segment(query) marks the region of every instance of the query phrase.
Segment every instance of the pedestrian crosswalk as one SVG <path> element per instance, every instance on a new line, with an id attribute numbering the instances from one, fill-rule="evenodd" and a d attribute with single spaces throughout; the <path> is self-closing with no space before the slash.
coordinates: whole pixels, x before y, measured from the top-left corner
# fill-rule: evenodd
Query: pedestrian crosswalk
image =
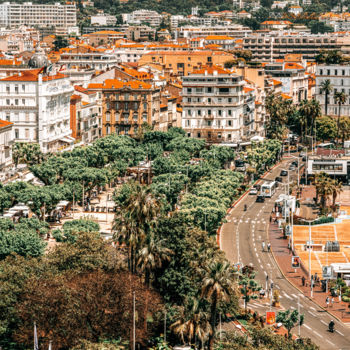
<path id="1" fill-rule="evenodd" d="M 260 224 L 266 225 L 265 224 L 268 222 L 264 219 L 259 220 L 248 218 L 241 219 L 237 218 L 232 218 L 226 221 L 229 223 L 235 223 L 233 224 L 242 223 Z"/>

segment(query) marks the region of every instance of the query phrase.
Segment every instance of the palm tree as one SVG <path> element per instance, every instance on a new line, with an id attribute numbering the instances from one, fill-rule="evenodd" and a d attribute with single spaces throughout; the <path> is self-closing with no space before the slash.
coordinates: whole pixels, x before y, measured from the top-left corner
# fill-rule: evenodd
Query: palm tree
<path id="1" fill-rule="evenodd" d="M 321 199 L 321 211 L 325 211 L 324 210 L 326 206 L 327 200 L 331 195 L 333 196 L 334 189 L 334 185 L 333 181 L 326 173 L 322 172 L 318 174 L 316 174 L 314 182 L 315 183 L 316 191 L 316 200 L 320 195 Z"/>
<path id="2" fill-rule="evenodd" d="M 178 320 L 173 323 L 170 327 L 173 332 L 180 337 L 183 343 L 185 343 L 185 337 L 189 344 L 196 343 L 195 339 L 199 340 L 201 344 L 201 349 L 203 349 L 205 343 L 212 331 L 209 321 L 209 314 L 205 310 L 205 304 L 202 299 L 189 298 L 186 302 L 186 306 L 181 308 L 180 316 Z"/>
<path id="3" fill-rule="evenodd" d="M 148 286 L 150 283 L 150 279 L 155 270 L 161 268 L 164 262 L 170 261 L 173 252 L 166 247 L 166 240 L 164 239 L 157 241 L 154 236 L 153 231 L 148 238 L 146 244 L 138 253 L 138 258 L 137 265 L 145 274 L 145 282 Z"/>
<path id="4" fill-rule="evenodd" d="M 131 186 L 131 193 L 124 202 L 122 207 L 117 212 L 113 228 L 116 231 L 114 236 L 118 243 L 125 244 L 128 248 L 128 267 L 133 274 L 136 270 L 136 252 L 140 250 L 155 224 L 160 214 L 160 207 L 157 200 L 153 195 L 150 188 L 139 184 L 133 183 Z"/>
<path id="5" fill-rule="evenodd" d="M 324 93 L 325 95 L 325 115 L 328 115 L 328 105 L 329 101 L 328 100 L 328 96 L 331 92 L 333 89 L 333 87 L 331 83 L 330 79 L 325 79 L 321 84 L 320 94 Z"/>
<path id="6" fill-rule="evenodd" d="M 339 133 L 341 137 L 343 145 L 344 143 L 344 141 L 350 137 L 350 119 L 348 116 L 344 116 L 340 118 L 339 125 Z"/>
<path id="7" fill-rule="evenodd" d="M 338 195 L 342 192 L 342 183 L 339 181 L 334 179 L 332 182 L 333 182 L 333 186 L 332 190 L 333 190 L 332 194 L 333 200 L 333 208 L 335 205 L 336 199 Z"/>
<path id="8" fill-rule="evenodd" d="M 310 133 L 313 134 L 313 131 L 315 123 L 317 117 L 321 116 L 321 109 L 320 105 L 318 101 L 314 99 L 310 99 L 312 100 L 304 100 L 300 102 L 299 109 L 300 121 L 302 126 L 304 130 L 305 135 L 307 135 L 309 130 L 308 129 L 308 125 L 311 125 Z"/>
<path id="9" fill-rule="evenodd" d="M 218 260 L 214 260 L 210 261 L 206 269 L 202 284 L 202 297 L 204 297 L 211 302 L 210 321 L 212 331 L 209 337 L 209 350 L 213 350 L 215 331 L 216 327 L 217 313 L 217 306 L 220 301 L 226 301 L 230 299 L 234 292 L 234 280 L 233 269 L 227 261 Z"/>
<path id="10" fill-rule="evenodd" d="M 337 128 L 337 142 L 338 144 L 339 136 L 339 129 L 341 110 L 341 106 L 346 103 L 347 97 L 345 93 L 343 92 L 335 92 L 334 95 L 334 99 L 335 101 L 338 105 L 338 111 Z"/>

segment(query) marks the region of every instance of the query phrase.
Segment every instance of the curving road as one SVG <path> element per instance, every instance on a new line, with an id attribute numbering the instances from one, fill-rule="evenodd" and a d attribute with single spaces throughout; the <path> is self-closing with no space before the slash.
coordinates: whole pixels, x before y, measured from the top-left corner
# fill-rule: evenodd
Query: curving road
<path id="1" fill-rule="evenodd" d="M 240 262 L 244 265 L 252 263 L 257 272 L 256 279 L 265 289 L 266 277 L 268 274 L 269 282 L 273 281 L 275 288 L 279 289 L 280 295 L 281 308 L 277 309 L 272 306 L 273 311 L 280 311 L 284 309 L 298 309 L 298 299 L 299 301 L 300 312 L 305 314 L 304 325 L 300 327 L 300 333 L 302 337 L 309 337 L 322 349 L 326 350 L 339 349 L 350 349 L 350 328 L 343 324 L 335 320 L 336 326 L 336 333 L 330 333 L 327 331 L 329 322 L 333 318 L 315 303 L 307 298 L 296 288 L 287 281 L 281 273 L 275 261 L 270 253 L 262 252 L 262 241 L 268 242 L 268 227 L 270 215 L 276 198 L 284 191 L 284 186 L 279 186 L 275 194 L 272 198 L 266 198 L 265 203 L 255 203 L 256 196 L 246 196 L 230 213 L 227 218 L 227 222 L 222 227 L 220 238 L 220 247 L 225 252 L 228 259 L 233 263 Z M 248 305 L 248 307 L 263 314 L 270 309 L 270 304 L 269 300 L 262 301 L 251 301 Z M 267 179 L 273 179 L 279 175 L 281 169 L 286 168 L 294 159 L 289 160 L 285 160 L 266 176 Z M 293 332 L 298 335 L 298 327 L 294 327 Z M 247 212 L 243 210 L 245 203 L 248 206 Z"/>

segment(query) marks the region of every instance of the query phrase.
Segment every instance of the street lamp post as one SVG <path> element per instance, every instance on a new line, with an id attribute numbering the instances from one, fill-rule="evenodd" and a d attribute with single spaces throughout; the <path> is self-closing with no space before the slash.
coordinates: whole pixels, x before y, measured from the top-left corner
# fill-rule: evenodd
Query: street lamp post
<path id="1" fill-rule="evenodd" d="M 299 171 L 300 166 L 299 161 L 299 157 L 293 156 L 290 157 L 297 159 L 298 164 L 297 175 L 297 179 L 298 189 L 300 186 L 300 169 Z"/>
<path id="2" fill-rule="evenodd" d="M 309 277 L 311 289 L 311 299 L 313 296 L 313 284 L 311 278 L 311 238 L 312 240 L 311 231 L 311 223 L 315 221 L 316 220 L 305 220 L 309 225 L 309 242 L 308 246 L 309 252 Z"/>

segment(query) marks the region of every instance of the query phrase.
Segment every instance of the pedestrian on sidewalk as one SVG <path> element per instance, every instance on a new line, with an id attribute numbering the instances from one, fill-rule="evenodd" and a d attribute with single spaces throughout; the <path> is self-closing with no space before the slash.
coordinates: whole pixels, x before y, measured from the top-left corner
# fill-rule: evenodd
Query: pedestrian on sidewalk
<path id="1" fill-rule="evenodd" d="M 271 244 L 269 242 L 267 245 L 268 252 L 270 252 L 271 248 Z"/>
<path id="2" fill-rule="evenodd" d="M 326 306 L 328 309 L 329 302 L 329 298 L 327 295 L 326 300 Z"/>
<path id="3" fill-rule="evenodd" d="M 301 279 L 302 281 L 302 286 L 305 286 L 305 278 L 303 275 Z"/>
<path id="4" fill-rule="evenodd" d="M 265 250 L 265 243 L 263 240 L 262 245 L 262 252 L 266 251 Z"/>
<path id="5" fill-rule="evenodd" d="M 270 214 L 270 224 L 272 221 L 272 216 Z"/>
<path id="6" fill-rule="evenodd" d="M 332 296 L 331 301 L 331 306 L 333 309 L 334 302 L 334 298 Z"/>

